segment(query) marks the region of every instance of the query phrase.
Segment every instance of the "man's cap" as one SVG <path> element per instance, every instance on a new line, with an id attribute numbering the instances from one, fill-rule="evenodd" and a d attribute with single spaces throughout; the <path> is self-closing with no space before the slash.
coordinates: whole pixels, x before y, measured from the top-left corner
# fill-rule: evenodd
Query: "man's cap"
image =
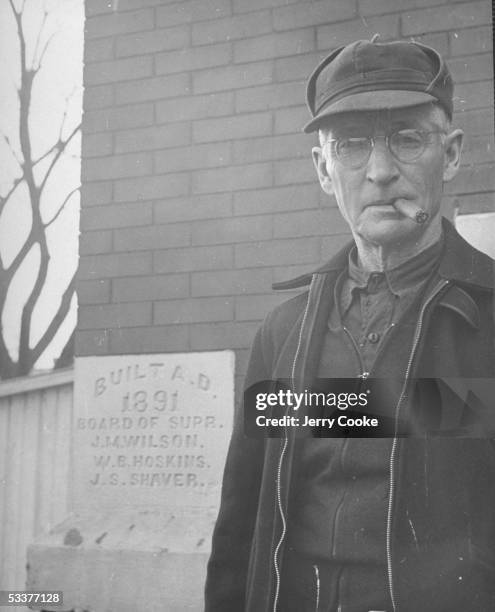
<path id="1" fill-rule="evenodd" d="M 310 76 L 307 86 L 307 103 L 313 118 L 303 129 L 307 133 L 317 130 L 322 119 L 335 114 L 351 111 L 363 111 L 402 108 L 430 102 L 435 102 L 441 105 L 451 118 L 453 109 L 453 80 L 446 64 L 442 57 L 435 49 L 419 43 L 410 41 L 398 41 L 386 43 L 375 42 L 375 36 L 372 41 L 361 40 L 336 49 L 319 64 Z"/>

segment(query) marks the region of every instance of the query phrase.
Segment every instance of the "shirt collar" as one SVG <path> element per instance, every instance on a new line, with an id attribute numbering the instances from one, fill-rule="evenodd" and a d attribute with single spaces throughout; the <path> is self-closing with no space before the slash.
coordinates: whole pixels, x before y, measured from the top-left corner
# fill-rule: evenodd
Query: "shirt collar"
<path id="1" fill-rule="evenodd" d="M 398 295 L 426 279 L 437 265 L 443 249 L 444 240 L 443 236 L 435 243 L 414 256 L 395 267 L 385 271 L 366 271 L 358 264 L 357 249 L 355 245 L 349 253 L 348 260 L 348 273 L 351 284 L 350 289 L 369 289 L 373 283 L 384 278 L 390 290 L 393 294 Z"/>

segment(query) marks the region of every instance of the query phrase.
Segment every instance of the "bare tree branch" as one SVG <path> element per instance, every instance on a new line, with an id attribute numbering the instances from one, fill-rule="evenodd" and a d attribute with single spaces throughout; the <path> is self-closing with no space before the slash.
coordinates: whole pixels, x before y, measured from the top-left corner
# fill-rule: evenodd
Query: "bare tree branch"
<path id="1" fill-rule="evenodd" d="M 62 204 L 57 211 L 50 221 L 44 224 L 44 229 L 48 228 L 51 224 L 55 222 L 58 217 L 63 210 L 73 194 L 77 192 L 79 190 L 79 186 L 69 192 L 69 193 L 64 200 Z"/>
<path id="2" fill-rule="evenodd" d="M 67 146 L 72 139 L 79 130 L 82 124 L 78 124 L 64 142 L 59 140 L 55 155 L 51 161 L 43 179 L 39 187 L 40 193 L 44 188 L 49 177 L 54 167 L 58 160 L 65 150 Z"/>
<path id="3" fill-rule="evenodd" d="M 33 365 L 50 343 L 70 310 L 72 299 L 75 293 L 75 283 L 76 273 L 74 273 L 62 296 L 62 298 L 56 313 L 52 319 L 48 327 L 40 339 L 31 350 L 32 361 Z"/>

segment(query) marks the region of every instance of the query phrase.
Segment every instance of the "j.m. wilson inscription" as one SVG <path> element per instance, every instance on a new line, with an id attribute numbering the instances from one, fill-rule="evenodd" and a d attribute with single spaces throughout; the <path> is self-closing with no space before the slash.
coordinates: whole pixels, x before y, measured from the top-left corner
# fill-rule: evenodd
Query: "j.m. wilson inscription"
<path id="1" fill-rule="evenodd" d="M 171 507 L 215 507 L 218 502 L 222 470 L 231 428 L 233 405 L 233 354 L 229 351 L 202 353 L 89 357 L 76 359 L 75 411 L 73 431 L 75 437 L 73 481 L 75 510 L 99 510 L 120 507 L 124 504 L 139 508 L 152 506 Z"/>

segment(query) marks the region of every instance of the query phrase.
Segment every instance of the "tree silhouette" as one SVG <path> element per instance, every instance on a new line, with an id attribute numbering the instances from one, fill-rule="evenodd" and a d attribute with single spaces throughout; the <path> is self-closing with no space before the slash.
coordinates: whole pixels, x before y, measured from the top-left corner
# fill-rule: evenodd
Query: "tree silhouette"
<path id="1" fill-rule="evenodd" d="M 18 99 L 15 132 L 15 139 L 3 133 L 4 148 L 11 153 L 12 163 L 17 169 L 10 183 L 0 198 L 0 223 L 10 203 L 21 196 L 27 200 L 30 215 L 26 215 L 24 231 L 26 238 L 12 257 L 0 257 L 0 314 L 2 322 L 0 337 L 0 378 L 9 378 L 28 374 L 59 331 L 69 312 L 75 298 L 75 270 L 69 282 L 60 289 L 59 304 L 54 303 L 54 311 L 49 322 L 40 333 L 33 334 L 33 323 L 40 296 L 46 284 L 53 260 L 48 234 L 79 189 L 80 184 L 65 186 L 62 201 L 58 204 L 50 203 L 49 216 L 46 209 L 42 210 L 42 199 L 58 165 L 68 150 L 69 145 L 80 131 L 80 124 L 69 127 L 68 114 L 70 95 L 65 99 L 65 109 L 58 130 L 58 137 L 40 155 L 33 146 L 33 132 L 36 128 L 36 121 L 32 121 L 33 93 L 49 49 L 58 31 L 49 33 L 47 27 L 50 11 L 42 7 L 42 19 L 33 41 L 28 40 L 23 15 L 28 2 L 24 0 L 16 5 L 15 0 L 8 0 L 14 21 L 18 40 L 19 77 L 16 86 Z M 13 350 L 7 341 L 7 331 L 3 315 L 12 285 L 20 282 L 18 275 L 30 269 L 31 278 L 22 303 L 15 306 L 19 308 L 20 322 L 16 335 L 18 344 Z M 67 364 L 67 348 L 62 350 L 65 357 L 62 363 Z M 10 226 L 8 231 L 16 232 L 18 228 Z M 66 346 L 72 346 L 72 335 Z M 38 261 L 37 267 L 32 265 L 33 259 Z"/>

